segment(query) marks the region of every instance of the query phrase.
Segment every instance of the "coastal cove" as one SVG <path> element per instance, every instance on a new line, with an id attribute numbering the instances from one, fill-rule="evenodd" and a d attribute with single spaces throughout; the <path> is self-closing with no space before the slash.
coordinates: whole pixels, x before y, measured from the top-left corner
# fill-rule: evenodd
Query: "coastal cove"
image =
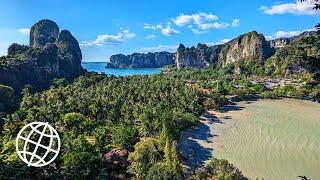
<path id="1" fill-rule="evenodd" d="M 77 15 L 77 24 L 68 18 L 68 22 L 55 16 L 40 20 L 30 27 L 30 22 L 42 17 L 37 15 L 21 24 L 21 18 L 7 25 L 8 29 L 24 28 L 17 30 L 30 40 L 28 45 L 20 41 L 7 46 L 7 53 L 0 57 L 0 179 L 131 179 L 148 180 L 152 179 L 195 180 L 301 179 L 306 180 L 319 178 L 320 154 L 320 23 L 317 29 L 309 29 L 315 22 L 287 37 L 277 36 L 278 26 L 269 32 L 259 24 L 233 31 L 227 36 L 217 33 L 220 27 L 234 28 L 240 25 L 240 19 L 219 18 L 215 14 L 198 11 L 193 14 L 180 14 L 177 10 L 186 3 L 177 2 L 177 6 L 161 2 L 165 7 L 160 12 L 172 9 L 179 18 L 162 17 L 167 20 L 148 25 L 150 16 L 139 9 L 134 13 L 127 10 L 133 6 L 122 2 L 114 6 L 91 4 L 96 6 L 91 13 L 72 13 L 68 11 L 57 14 L 64 18 Z M 84 22 L 79 15 L 99 14 L 96 28 L 90 23 L 95 19 L 90 17 Z M 115 21 L 123 12 L 115 10 L 118 6 L 131 16 Z M 3 34 L 12 42 L 20 38 L 8 32 Z M 25 8 L 15 8 L 4 15 L 19 12 Z M 41 6 L 34 10 L 28 10 L 23 14 L 37 13 Z M 109 16 L 114 20 L 101 20 L 102 15 Z M 247 20 L 261 18 L 249 15 Z M 151 12 L 159 14 L 154 8 L 148 8 Z M 210 28 L 213 32 L 205 38 L 203 33 L 210 33 Z M 41 168 L 32 168 L 41 164 L 47 164 Z M 139 14 L 148 19 L 133 17 Z M 186 32 L 198 34 L 189 37 Z M 184 41 L 184 35 L 193 41 Z M 148 39 L 148 43 L 143 43 L 142 39 Z M 315 4 L 308 4 L 311 10 Z M 199 8 L 192 5 L 192 11 Z M 182 30 L 183 23 L 187 31 Z M 88 27 L 95 31 L 88 32 Z M 99 12 L 94 9 L 102 7 Z M 242 7 L 238 13 L 244 12 Z M 285 21 L 281 17 L 280 24 Z M 213 9 L 204 4 L 207 9 Z M 109 6 L 111 11 L 105 11 Z M 295 19 L 291 23 L 298 23 Z"/>
<path id="2" fill-rule="evenodd" d="M 240 169 L 247 178 L 284 179 L 295 179 L 299 176 L 305 176 L 314 180 L 319 177 L 318 167 L 320 166 L 320 151 L 319 147 L 320 141 L 318 137 L 320 136 L 320 119 L 319 114 L 320 104 L 304 100 L 288 99 L 278 99 L 276 100 L 266 100 L 246 101 L 240 102 L 235 105 L 228 105 L 222 108 L 219 112 L 215 111 L 211 111 L 200 118 L 200 125 L 196 129 L 188 131 L 182 133 L 179 150 L 184 158 L 188 158 L 192 157 L 191 164 L 187 164 L 192 168 L 209 162 L 210 157 L 225 159 Z"/>
<path id="3" fill-rule="evenodd" d="M 88 72 L 96 72 L 100 74 L 104 74 L 118 76 L 124 76 L 141 75 L 160 74 L 161 72 L 161 68 L 107 68 L 107 62 L 82 62 L 82 66 L 85 70 L 86 68 Z"/>

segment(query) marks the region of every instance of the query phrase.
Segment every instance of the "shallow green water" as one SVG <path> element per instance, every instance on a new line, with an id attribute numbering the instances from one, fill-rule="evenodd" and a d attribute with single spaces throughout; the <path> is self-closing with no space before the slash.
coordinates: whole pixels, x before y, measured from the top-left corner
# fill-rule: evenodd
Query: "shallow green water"
<path id="1" fill-rule="evenodd" d="M 213 139 L 213 155 L 218 158 L 227 159 L 241 170 L 247 176 L 253 179 L 257 178 L 274 179 L 299 179 L 298 176 L 306 176 L 312 179 L 320 179 L 320 104 L 305 101 L 289 99 L 284 99 L 280 100 L 260 100 L 247 104 L 243 102 L 237 105 L 244 108 L 241 110 L 234 110 L 221 114 L 221 116 L 232 118 L 224 120 L 225 124 L 215 124 L 213 131 L 215 136 Z"/>

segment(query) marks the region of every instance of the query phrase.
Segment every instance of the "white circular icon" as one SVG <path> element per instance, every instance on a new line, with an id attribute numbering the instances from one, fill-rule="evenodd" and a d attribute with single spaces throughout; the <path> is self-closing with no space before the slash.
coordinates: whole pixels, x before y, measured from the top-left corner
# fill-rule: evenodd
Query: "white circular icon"
<path id="1" fill-rule="evenodd" d="M 47 123 L 41 122 L 33 122 L 26 125 L 20 130 L 16 139 L 16 150 L 18 155 L 21 160 L 25 162 L 29 166 L 38 167 L 42 167 L 47 165 L 54 161 L 58 155 L 60 150 L 61 143 L 60 145 L 60 138 L 56 130 L 51 126 Z"/>

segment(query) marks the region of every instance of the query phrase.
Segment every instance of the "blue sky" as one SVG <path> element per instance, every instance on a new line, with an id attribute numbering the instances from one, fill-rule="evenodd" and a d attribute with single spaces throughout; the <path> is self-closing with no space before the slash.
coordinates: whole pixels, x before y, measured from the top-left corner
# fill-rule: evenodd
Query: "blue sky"
<path id="1" fill-rule="evenodd" d="M 60 28 L 70 30 L 80 43 L 84 61 L 108 61 L 110 56 L 118 53 L 129 54 L 135 52 L 159 51 L 164 50 L 173 51 L 180 42 L 190 47 L 199 43 L 216 44 L 226 41 L 246 32 L 254 30 L 264 34 L 269 39 L 295 35 L 302 31 L 312 28 L 319 20 L 319 13 L 312 10 L 312 2 L 299 3 L 295 0 L 272 1 L 268 0 L 240 0 L 236 1 L 216 0 L 164 0 L 160 1 L 146 0 L 68 0 L 1 0 L 0 23 L 0 55 L 6 55 L 7 47 L 13 43 L 28 44 L 28 31 L 33 24 L 42 19 L 50 19 L 56 22 Z"/>

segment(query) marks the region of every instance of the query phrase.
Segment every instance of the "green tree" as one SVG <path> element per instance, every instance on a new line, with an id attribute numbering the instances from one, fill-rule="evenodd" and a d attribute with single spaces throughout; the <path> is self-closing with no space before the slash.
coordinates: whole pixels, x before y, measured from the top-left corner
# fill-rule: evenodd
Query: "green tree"
<path id="1" fill-rule="evenodd" d="M 166 168 L 165 164 L 161 163 L 158 163 L 154 165 L 150 168 L 146 177 L 147 180 L 167 180 L 176 179 L 174 178 L 173 177 L 171 171 L 169 171 L 167 167 Z"/>
<path id="2" fill-rule="evenodd" d="M 92 131 L 95 125 L 93 124 L 95 123 L 81 114 L 79 113 L 68 113 L 64 115 L 63 120 L 64 127 L 69 128 L 67 129 L 73 130 L 78 133 L 83 134 L 84 132 L 88 132 L 87 133 Z"/>
<path id="3" fill-rule="evenodd" d="M 169 132 L 167 127 L 164 122 L 163 125 L 161 133 L 159 137 L 161 146 L 163 148 L 165 147 L 167 140 L 169 137 Z"/>
<path id="4" fill-rule="evenodd" d="M 172 168 L 174 172 L 178 172 L 179 164 L 179 155 L 178 155 L 176 146 L 174 142 L 172 143 L 171 152 L 171 158 Z"/>
<path id="5" fill-rule="evenodd" d="M 139 141 L 139 136 L 137 129 L 131 125 L 121 124 L 114 128 L 112 135 L 112 141 L 114 145 L 120 148 L 125 148 L 131 150 L 133 149 L 135 144 Z"/>
<path id="6" fill-rule="evenodd" d="M 68 148 L 72 148 L 68 152 L 64 153 L 62 157 L 62 163 L 64 171 L 63 170 L 63 175 L 65 175 L 65 178 L 70 179 L 88 179 L 96 177 L 98 175 L 99 171 L 100 158 L 94 147 L 89 143 L 88 142 L 83 135 L 79 136 L 79 137 L 72 141 L 72 146 Z"/>
<path id="7" fill-rule="evenodd" d="M 172 142 L 169 138 L 167 138 L 164 151 L 165 162 L 166 166 L 170 169 L 172 169 L 172 153 L 171 155 L 172 151 L 171 152 L 172 144 L 171 146 Z"/>
<path id="8" fill-rule="evenodd" d="M 161 151 L 159 146 L 159 142 L 157 139 L 153 138 L 145 138 L 135 145 L 135 149 L 134 152 L 130 153 L 128 159 L 131 163 L 131 164 L 128 169 L 128 172 L 135 174 L 137 177 L 141 177 L 142 179 L 147 175 L 149 168 L 153 166 L 155 164 L 162 159 Z"/>

